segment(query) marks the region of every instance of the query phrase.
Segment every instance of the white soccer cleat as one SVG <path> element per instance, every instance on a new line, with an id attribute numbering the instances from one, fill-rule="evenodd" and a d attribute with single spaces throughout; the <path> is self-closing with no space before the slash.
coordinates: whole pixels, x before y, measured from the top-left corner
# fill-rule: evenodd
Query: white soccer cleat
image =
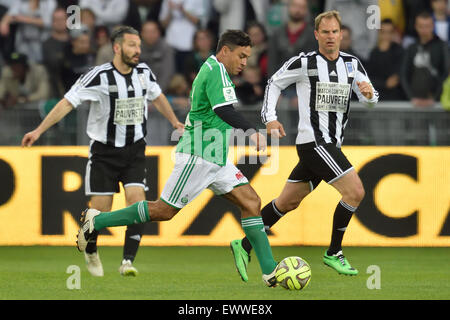
<path id="1" fill-rule="evenodd" d="M 86 252 L 84 252 L 85 259 L 87 268 L 91 275 L 97 277 L 102 277 L 104 274 L 102 264 L 99 257 L 98 252 L 95 252 L 90 254 Z"/>
<path id="2" fill-rule="evenodd" d="M 119 267 L 119 271 L 121 275 L 126 276 L 137 276 L 138 274 L 137 268 L 133 267 L 131 260 L 125 260 L 125 258 L 122 262 L 121 266 Z"/>
<path id="3" fill-rule="evenodd" d="M 100 211 L 95 209 L 87 209 L 83 211 L 81 218 L 81 226 L 78 231 L 77 238 L 76 244 L 77 242 L 77 247 L 80 252 L 85 252 L 85 250 L 89 240 L 92 238 L 95 233 L 94 224 L 94 217 L 100 214 Z"/>
<path id="4" fill-rule="evenodd" d="M 278 264 L 273 271 L 273 272 L 267 275 L 265 274 L 262 275 L 262 279 L 265 284 L 269 287 L 275 287 L 278 285 L 276 277 L 276 273 L 278 266 Z"/>

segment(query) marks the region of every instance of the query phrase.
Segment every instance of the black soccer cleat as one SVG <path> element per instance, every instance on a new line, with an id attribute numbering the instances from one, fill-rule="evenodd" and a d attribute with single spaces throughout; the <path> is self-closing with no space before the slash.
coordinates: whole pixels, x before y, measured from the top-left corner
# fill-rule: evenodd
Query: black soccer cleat
<path id="1" fill-rule="evenodd" d="M 76 244 L 77 242 L 77 247 L 80 252 L 85 252 L 87 244 L 88 244 L 89 240 L 93 238 L 98 233 L 94 228 L 94 217 L 101 213 L 99 210 L 93 209 L 88 208 L 83 211 L 80 221 L 81 221 L 81 226 L 78 231 L 77 238 Z"/>

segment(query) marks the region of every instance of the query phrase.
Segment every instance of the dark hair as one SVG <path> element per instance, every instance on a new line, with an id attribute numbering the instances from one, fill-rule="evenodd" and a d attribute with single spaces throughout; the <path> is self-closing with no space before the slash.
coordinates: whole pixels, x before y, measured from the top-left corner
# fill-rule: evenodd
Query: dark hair
<path id="1" fill-rule="evenodd" d="M 222 34 L 220 38 L 217 46 L 216 53 L 217 53 L 225 46 L 229 47 L 233 51 L 237 46 L 242 47 L 252 46 L 250 38 L 246 33 L 240 30 L 227 30 Z"/>
<path id="2" fill-rule="evenodd" d="M 381 19 L 381 24 L 389 24 L 394 25 L 394 23 L 392 19 L 390 18 L 386 18 L 382 20 Z"/>
<path id="3" fill-rule="evenodd" d="M 116 43 L 117 42 L 122 42 L 123 40 L 124 34 L 132 34 L 140 36 L 139 32 L 135 29 L 129 26 L 117 26 L 112 32 L 111 36 L 111 40 L 112 44 Z"/>
<path id="4" fill-rule="evenodd" d="M 262 23 L 256 21 L 252 21 L 247 25 L 246 30 L 246 32 L 249 33 L 249 30 L 252 28 L 259 28 L 262 33 L 263 33 L 264 41 L 267 41 L 267 33 L 266 29 Z"/>
<path id="5" fill-rule="evenodd" d="M 141 29 L 141 33 L 145 25 L 150 24 L 154 24 L 157 28 L 160 34 L 162 35 L 164 32 L 164 30 L 161 25 L 159 21 L 151 19 L 149 19 L 142 23 Z"/>
<path id="6" fill-rule="evenodd" d="M 215 41 L 214 36 L 210 30 L 205 28 L 205 29 L 200 28 L 199 30 L 198 28 L 194 34 L 193 39 L 193 45 L 195 50 L 197 50 L 197 46 L 196 44 L 199 34 L 204 33 L 208 37 L 211 42 L 211 46 L 213 46 Z"/>
<path id="7" fill-rule="evenodd" d="M 341 30 L 344 31 L 344 30 L 348 31 L 349 34 L 352 35 L 352 30 L 349 26 L 342 24 L 341 26 Z"/>
<path id="8" fill-rule="evenodd" d="M 433 18 L 432 14 L 428 11 L 423 11 L 419 13 L 416 17 L 417 20 L 417 18 L 428 19 L 433 19 Z"/>

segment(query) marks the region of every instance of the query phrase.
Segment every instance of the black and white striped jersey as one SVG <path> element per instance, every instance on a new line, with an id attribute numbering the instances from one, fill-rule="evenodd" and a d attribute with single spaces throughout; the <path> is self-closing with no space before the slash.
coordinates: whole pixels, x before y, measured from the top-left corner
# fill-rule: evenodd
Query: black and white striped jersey
<path id="1" fill-rule="evenodd" d="M 87 127 L 87 133 L 90 139 L 115 147 L 122 147 L 133 143 L 145 137 L 146 133 L 147 111 L 147 100 L 154 101 L 161 93 L 161 89 L 157 83 L 156 78 L 146 63 L 139 63 L 129 74 L 123 75 L 114 67 L 113 63 L 109 62 L 93 68 L 79 78 L 69 91 L 65 94 L 65 98 L 76 108 L 84 102 L 89 100 L 90 106 Z"/>
<path id="2" fill-rule="evenodd" d="M 344 138 L 344 129 L 347 124 L 352 91 L 356 93 L 359 101 L 368 105 L 375 105 L 378 101 L 378 92 L 374 89 L 373 98 L 369 100 L 362 95 L 356 83 L 364 81 L 371 83 L 360 61 L 354 56 L 341 52 L 336 60 L 330 61 L 318 52 L 314 51 L 306 54 L 301 53 L 287 61 L 269 80 L 265 90 L 265 95 L 261 113 L 263 124 L 277 119 L 276 112 L 276 105 L 282 90 L 295 82 L 298 99 L 299 120 L 296 144 L 315 146 L 331 143 L 341 146 Z"/>

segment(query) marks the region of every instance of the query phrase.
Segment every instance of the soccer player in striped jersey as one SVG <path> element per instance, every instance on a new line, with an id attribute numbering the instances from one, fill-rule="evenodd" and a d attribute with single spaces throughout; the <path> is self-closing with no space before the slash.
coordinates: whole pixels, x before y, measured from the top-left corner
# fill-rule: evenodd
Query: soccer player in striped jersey
<path id="1" fill-rule="evenodd" d="M 323 180 L 334 187 L 342 196 L 334 212 L 332 233 L 330 245 L 323 257 L 323 262 L 341 274 L 355 275 L 359 272 L 352 267 L 342 252 L 342 238 L 353 214 L 364 197 L 364 187 L 358 175 L 341 150 L 344 134 L 344 129 L 348 121 L 351 93 L 355 92 L 361 102 L 371 106 L 378 102 L 378 94 L 374 89 L 361 63 L 356 57 L 339 51 L 339 46 L 342 38 L 340 14 L 336 11 L 321 13 L 315 20 L 315 36 L 318 42 L 318 52 L 302 53 L 286 62 L 269 80 L 266 89 L 261 115 L 268 132 L 280 137 L 285 136 L 284 128 L 277 118 L 275 109 L 281 91 L 291 84 L 295 83 L 298 97 L 299 119 L 296 146 L 300 161 L 291 173 L 284 188 L 279 196 L 263 208 L 262 215 L 266 229 L 268 229 L 287 213 L 297 208 L 303 199 Z M 246 268 L 252 246 L 248 238 L 231 242 L 239 272 L 242 278 L 247 278 Z"/>
<path id="2" fill-rule="evenodd" d="M 215 55 L 211 55 L 202 66 L 194 81 L 190 95 L 191 109 L 185 122 L 185 131 L 176 148 L 175 165 L 171 175 L 166 183 L 160 199 L 156 201 L 143 201 L 127 208 L 111 212 L 101 212 L 89 208 L 84 215 L 84 222 L 79 231 L 77 245 L 80 251 L 84 251 L 92 234 L 105 227 L 127 225 L 152 221 L 161 221 L 170 220 L 185 206 L 207 188 L 229 200 L 241 209 L 241 224 L 246 235 L 255 250 L 262 272 L 263 281 L 268 286 L 276 285 L 275 271 L 277 264 L 273 257 L 260 213 L 260 199 L 243 174 L 227 158 L 229 137 L 233 128 L 245 130 L 254 129 L 249 137 L 255 144 L 258 151 L 266 147 L 265 137 L 256 131 L 254 127 L 236 111 L 233 106 L 237 101 L 233 84 L 229 75 L 237 75 L 243 70 L 251 53 L 251 41 L 247 34 L 238 30 L 228 30 L 220 37 Z"/>
<path id="3" fill-rule="evenodd" d="M 21 146 L 30 146 L 47 130 L 84 102 L 88 102 L 90 106 L 87 128 L 87 133 L 91 140 L 85 179 L 85 194 L 90 197 L 90 207 L 103 211 L 111 210 L 114 193 L 119 192 L 119 181 L 124 185 L 126 203 L 129 205 L 145 199 L 146 184 L 145 155 L 145 139 L 147 128 L 147 101 L 151 101 L 155 106 L 170 122 L 174 128 L 182 130 L 185 126 L 179 122 L 169 103 L 156 81 L 154 74 L 145 63 L 139 63 L 140 47 L 141 40 L 138 31 L 128 26 L 123 26 L 115 29 L 111 36 L 113 45 L 114 55 L 113 61 L 93 68 L 80 78 L 57 104 L 37 128 L 24 136 Z M 137 270 L 132 264 L 137 252 L 143 230 L 141 225 L 127 227 L 122 263 L 118 271 L 123 275 L 137 275 Z M 103 276 L 104 272 L 97 250 L 97 233 L 91 239 L 85 251 L 85 258 L 89 272 L 95 276 Z"/>

